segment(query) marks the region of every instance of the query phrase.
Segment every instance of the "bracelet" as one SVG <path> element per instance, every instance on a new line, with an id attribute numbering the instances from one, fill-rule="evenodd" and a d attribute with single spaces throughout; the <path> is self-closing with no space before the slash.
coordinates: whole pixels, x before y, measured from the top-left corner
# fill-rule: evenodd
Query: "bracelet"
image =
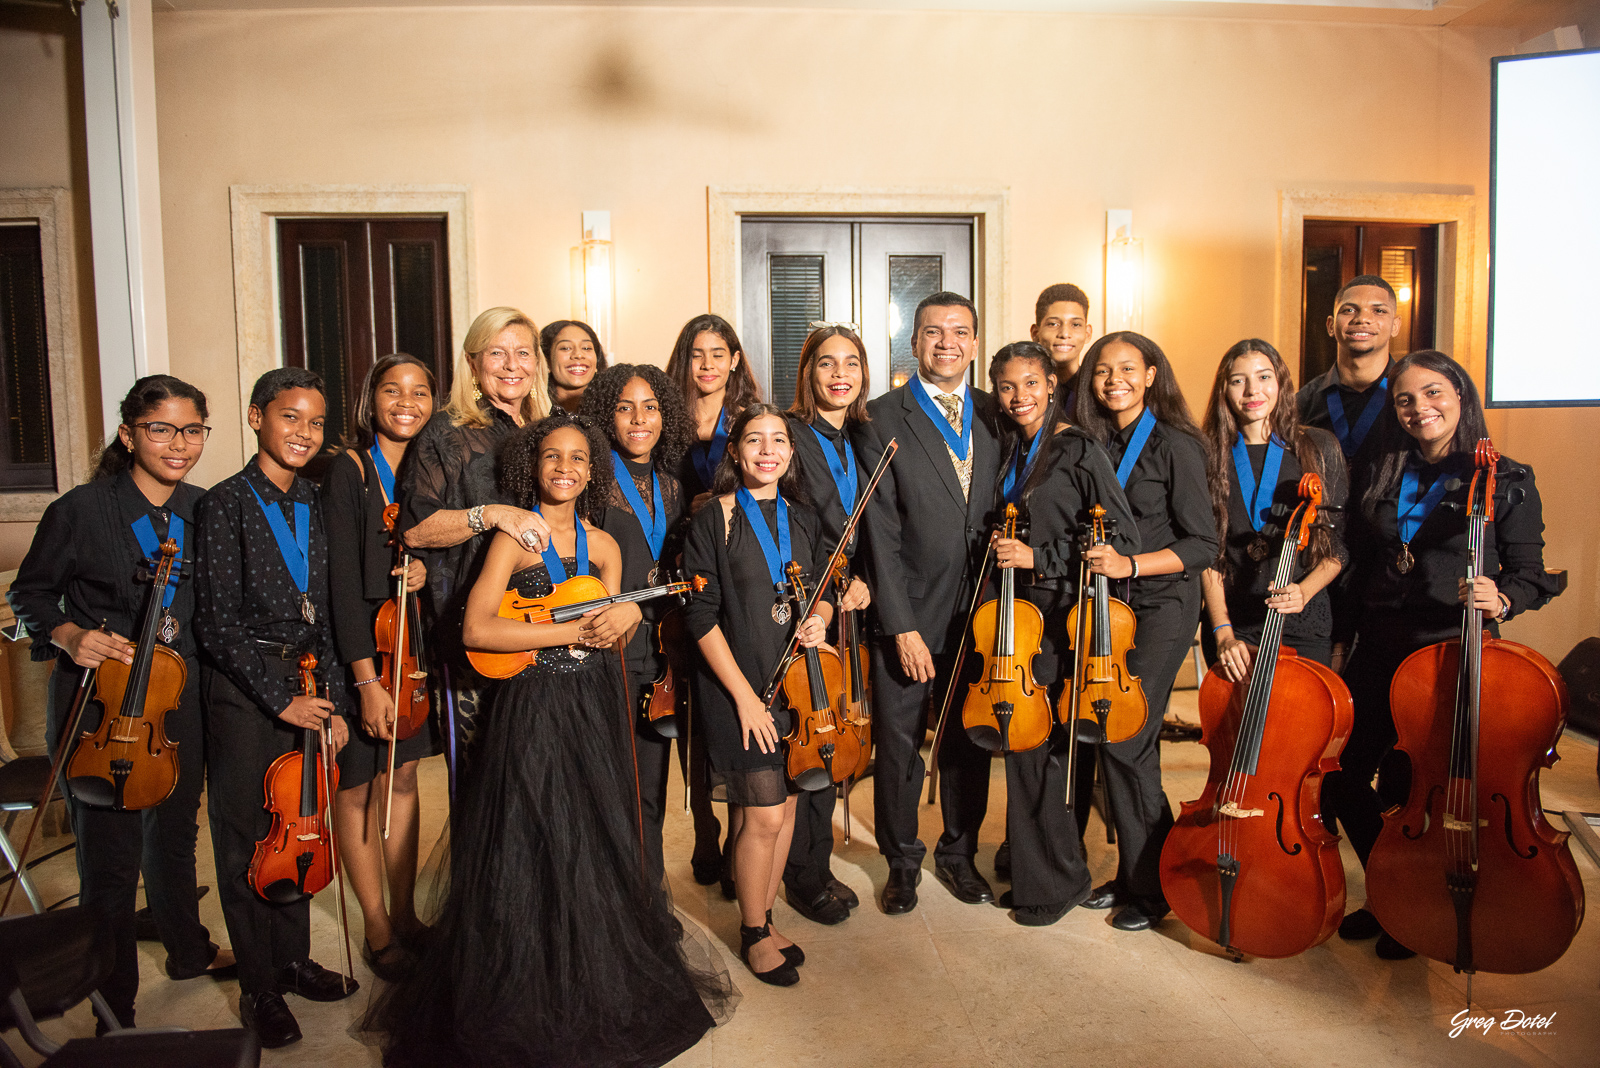
<path id="1" fill-rule="evenodd" d="M 1213 636 L 1219 631 L 1223 629 L 1231 629 L 1233 626 L 1230 621 L 1214 627 L 1212 630 Z"/>
<path id="2" fill-rule="evenodd" d="M 1502 606 L 1493 618 L 1495 622 L 1504 622 L 1507 618 L 1511 609 L 1511 603 L 1508 597 L 1502 592 L 1497 591 L 1497 595 L 1501 602 Z"/>
<path id="3" fill-rule="evenodd" d="M 1135 555 L 1128 557 L 1132 570 L 1130 577 L 1129 575 L 1130 580 L 1138 578 L 1140 573 L 1139 564 Z"/>
<path id="4" fill-rule="evenodd" d="M 359 680 L 353 683 L 357 687 L 359 687 L 382 681 L 380 676 L 375 676 L 366 680 Z"/>
<path id="5" fill-rule="evenodd" d="M 466 521 L 469 528 L 475 535 L 485 533 L 486 529 L 482 516 L 485 505 L 478 505 L 468 509 Z"/>

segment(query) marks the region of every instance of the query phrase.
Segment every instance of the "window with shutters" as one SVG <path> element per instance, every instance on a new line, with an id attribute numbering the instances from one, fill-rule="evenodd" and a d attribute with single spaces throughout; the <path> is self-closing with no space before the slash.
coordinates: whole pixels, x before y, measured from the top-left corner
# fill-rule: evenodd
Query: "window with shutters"
<path id="1" fill-rule="evenodd" d="M 0 389 L 4 403 L 4 434 L 0 436 L 0 491 L 57 489 L 46 323 L 41 231 L 36 221 L 0 223 Z"/>

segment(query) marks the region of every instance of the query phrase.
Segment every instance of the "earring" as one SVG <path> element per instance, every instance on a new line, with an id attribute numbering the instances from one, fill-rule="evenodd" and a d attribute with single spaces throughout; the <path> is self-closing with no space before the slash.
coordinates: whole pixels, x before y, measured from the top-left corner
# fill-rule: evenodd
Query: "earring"
<path id="1" fill-rule="evenodd" d="M 482 395 L 477 379 L 473 378 L 473 397 L 474 401 L 481 401 Z"/>

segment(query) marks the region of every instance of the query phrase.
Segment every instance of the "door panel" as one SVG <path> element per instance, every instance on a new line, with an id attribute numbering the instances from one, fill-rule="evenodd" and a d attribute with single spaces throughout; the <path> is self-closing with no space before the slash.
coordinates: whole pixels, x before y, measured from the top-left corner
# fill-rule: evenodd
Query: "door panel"
<path id="1" fill-rule="evenodd" d="M 874 223 L 862 224 L 861 286 L 863 295 L 861 325 L 871 371 L 872 396 L 904 384 L 917 370 L 911 346 L 914 311 L 923 298 L 944 289 L 971 298 L 973 293 L 972 252 L 973 225 L 967 220 L 948 222 Z"/>
<path id="2" fill-rule="evenodd" d="M 1338 290 L 1359 274 L 1378 275 L 1395 288 L 1401 328 L 1389 351 L 1396 357 L 1435 345 L 1438 226 L 1345 220 L 1307 220 L 1304 227 L 1301 383 L 1326 371 L 1335 361 L 1336 347 L 1325 326 Z"/>

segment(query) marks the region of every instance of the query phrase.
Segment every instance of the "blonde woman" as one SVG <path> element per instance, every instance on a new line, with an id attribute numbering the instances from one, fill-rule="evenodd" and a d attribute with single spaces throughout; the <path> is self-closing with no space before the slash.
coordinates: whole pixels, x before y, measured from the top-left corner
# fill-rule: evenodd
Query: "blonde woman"
<path id="1" fill-rule="evenodd" d="M 501 441 L 520 426 L 530 425 L 549 414 L 548 369 L 538 345 L 539 329 L 527 315 L 509 306 L 484 310 L 472 323 L 455 363 L 448 403 L 432 417 L 410 446 L 400 475 L 402 510 L 399 525 L 408 547 L 430 551 L 425 603 L 429 611 L 431 661 L 450 691 L 445 695 L 443 742 L 450 770 L 453 796 L 460 754 L 474 727 L 485 681 L 466 664 L 460 638 L 462 610 L 493 530 L 502 530 L 535 553 L 548 543 L 549 526 L 539 514 L 508 504 L 496 489 L 495 454 Z"/>

